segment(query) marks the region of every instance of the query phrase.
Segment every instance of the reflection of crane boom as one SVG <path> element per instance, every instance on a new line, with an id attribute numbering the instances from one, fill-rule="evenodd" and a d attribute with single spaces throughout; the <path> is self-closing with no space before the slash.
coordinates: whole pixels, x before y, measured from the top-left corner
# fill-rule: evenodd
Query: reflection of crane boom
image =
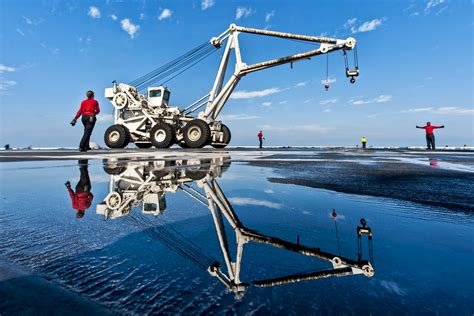
<path id="1" fill-rule="evenodd" d="M 106 145 L 112 148 L 122 148 L 127 146 L 129 142 L 134 142 L 139 148 L 147 148 L 153 146 L 160 148 L 166 148 L 176 143 L 183 147 L 199 148 L 209 144 L 217 148 L 224 148 L 230 141 L 231 136 L 229 128 L 217 119 L 219 115 L 241 78 L 250 73 L 289 63 L 307 59 L 319 55 L 342 50 L 346 61 L 346 76 L 352 78 L 351 83 L 359 73 L 358 64 L 354 70 L 349 70 L 346 51 L 354 49 L 356 43 L 355 39 L 350 37 L 344 40 L 324 37 L 295 34 L 242 27 L 232 24 L 226 31 L 178 58 L 159 68 L 133 81 L 129 84 L 114 83 L 113 87 L 105 89 L 105 96 L 111 101 L 115 108 L 115 124 L 107 129 L 104 137 Z M 170 91 L 164 86 L 152 87 L 151 85 L 166 79 L 170 80 L 206 57 L 225 44 L 225 47 L 211 91 L 183 109 L 169 106 Z M 242 33 L 287 39 L 320 44 L 318 48 L 289 56 L 269 60 L 253 64 L 246 64 L 243 60 L 238 37 Z M 234 71 L 228 76 L 228 67 L 232 49 L 235 54 L 235 60 Z M 138 92 L 147 88 L 147 95 Z M 203 108 L 197 115 L 193 114 Z"/>
<path id="2" fill-rule="evenodd" d="M 97 206 L 97 213 L 104 215 L 108 218 L 115 218 L 129 214 L 132 207 L 142 205 L 142 213 L 161 214 L 166 206 L 164 200 L 166 192 L 175 192 L 179 189 L 210 209 L 225 265 L 225 273 L 218 261 L 213 261 L 211 256 L 205 254 L 201 249 L 181 235 L 176 238 L 166 235 L 177 233 L 170 230 L 162 230 L 149 233 L 151 237 L 160 239 L 169 247 L 207 270 L 210 274 L 218 279 L 229 289 L 237 293 L 244 292 L 249 284 L 240 281 L 240 275 L 244 245 L 249 242 L 259 243 L 286 250 L 332 263 L 332 269 L 305 273 L 301 273 L 269 279 L 252 281 L 253 286 L 265 287 L 338 276 L 361 274 L 371 278 L 374 274 L 374 270 L 372 266 L 373 258 L 371 245 L 372 231 L 366 224 L 365 220 L 361 220 L 362 226 L 357 228 L 359 251 L 357 261 L 342 256 L 323 251 L 318 248 L 310 247 L 262 234 L 245 227 L 240 220 L 217 182 L 216 177 L 221 175 L 224 166 L 229 163 L 226 157 L 215 157 L 207 160 L 184 160 L 168 161 L 166 166 L 163 161 L 136 161 L 126 162 L 119 170 L 116 164 L 112 167 L 103 167 L 110 173 L 120 173 L 111 176 L 111 191 L 107 196 L 104 202 Z M 235 233 L 236 239 L 236 261 L 232 261 L 225 229 L 224 220 L 228 222 Z M 369 239 L 370 261 L 363 259 L 361 239 L 362 235 L 367 235 Z M 158 207 L 144 207 L 152 200 L 149 195 L 157 195 L 161 202 L 157 202 Z M 190 185 L 194 182 L 204 191 L 204 193 Z M 140 224 L 145 221 L 134 218 L 133 222 Z"/>

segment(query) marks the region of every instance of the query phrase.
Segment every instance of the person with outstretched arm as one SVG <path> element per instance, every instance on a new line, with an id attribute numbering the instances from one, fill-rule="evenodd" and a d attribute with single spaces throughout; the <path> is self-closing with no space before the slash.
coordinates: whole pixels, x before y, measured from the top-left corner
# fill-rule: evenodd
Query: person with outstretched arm
<path id="1" fill-rule="evenodd" d="M 423 129 L 425 129 L 426 133 L 427 150 L 435 150 L 435 140 L 434 129 L 444 128 L 445 127 L 444 125 L 440 126 L 431 125 L 431 123 L 427 121 L 426 126 L 416 126 L 416 128 Z"/>
<path id="2" fill-rule="evenodd" d="M 78 118 L 82 116 L 82 122 L 84 126 L 84 133 L 82 138 L 80 142 L 79 149 L 81 152 L 85 152 L 90 149 L 89 143 L 91 135 L 95 125 L 96 121 L 96 117 L 100 112 L 99 104 L 94 98 L 94 92 L 90 90 L 86 92 L 87 99 L 82 101 L 79 109 L 70 124 L 75 127 Z"/>

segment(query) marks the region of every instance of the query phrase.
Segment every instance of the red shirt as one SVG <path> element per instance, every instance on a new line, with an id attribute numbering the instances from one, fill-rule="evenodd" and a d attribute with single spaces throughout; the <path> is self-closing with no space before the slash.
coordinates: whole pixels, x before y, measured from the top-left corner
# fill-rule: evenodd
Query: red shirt
<path id="1" fill-rule="evenodd" d="M 258 136 L 259 139 L 262 139 L 263 137 L 263 133 L 261 132 L 259 132 L 257 136 Z"/>
<path id="2" fill-rule="evenodd" d="M 100 113 L 100 110 L 98 102 L 95 99 L 91 98 L 92 99 L 87 99 L 82 101 L 79 109 L 74 118 L 74 120 L 76 120 L 82 115 L 96 115 Z"/>
<path id="3" fill-rule="evenodd" d="M 426 129 L 425 130 L 427 135 L 429 135 L 433 134 L 434 129 L 442 128 L 440 127 L 442 126 L 437 126 L 431 125 L 429 126 L 424 126 L 420 128 Z"/>
<path id="4" fill-rule="evenodd" d="M 68 188 L 68 191 L 71 198 L 72 203 L 72 207 L 76 210 L 81 211 L 88 209 L 91 205 L 93 198 L 93 194 L 89 192 L 82 192 L 74 193 L 74 191 L 70 188 Z"/>

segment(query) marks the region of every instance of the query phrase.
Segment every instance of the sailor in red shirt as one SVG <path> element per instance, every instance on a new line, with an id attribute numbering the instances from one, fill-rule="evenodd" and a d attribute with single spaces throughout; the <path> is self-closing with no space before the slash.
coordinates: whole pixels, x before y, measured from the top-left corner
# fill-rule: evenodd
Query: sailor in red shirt
<path id="1" fill-rule="evenodd" d="M 91 184 L 88 171 L 88 160 L 80 160 L 78 161 L 80 168 L 80 178 L 76 186 L 76 193 L 71 189 L 71 185 L 69 181 L 66 182 L 65 185 L 69 193 L 71 200 L 73 209 L 77 210 L 76 218 L 81 218 L 85 215 L 85 210 L 91 206 L 93 199 L 93 195 L 91 192 Z"/>
<path id="2" fill-rule="evenodd" d="M 264 138 L 262 130 L 260 130 L 257 136 L 259 140 L 259 148 L 262 148 L 263 140 Z"/>
<path id="3" fill-rule="evenodd" d="M 77 120 L 82 114 L 82 122 L 84 126 L 84 133 L 79 146 L 80 151 L 83 152 L 90 150 L 89 142 L 96 120 L 96 115 L 100 113 L 99 103 L 94 99 L 94 92 L 90 90 L 86 92 L 87 99 L 82 101 L 80 107 L 71 123 L 72 126 L 75 126 Z"/>
<path id="4" fill-rule="evenodd" d="M 442 126 L 435 126 L 430 124 L 432 123 L 428 122 L 427 121 L 426 126 L 416 126 L 416 128 L 425 129 L 426 133 L 427 150 L 435 150 L 435 142 L 434 129 L 442 128 L 446 127 L 444 125 Z"/>

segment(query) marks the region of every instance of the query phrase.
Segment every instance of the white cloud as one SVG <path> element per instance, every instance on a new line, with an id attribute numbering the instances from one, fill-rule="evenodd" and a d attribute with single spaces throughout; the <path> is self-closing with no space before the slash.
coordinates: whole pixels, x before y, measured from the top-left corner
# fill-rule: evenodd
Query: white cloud
<path id="1" fill-rule="evenodd" d="M 308 82 L 300 82 L 296 84 L 295 87 L 302 87 L 306 86 Z"/>
<path id="2" fill-rule="evenodd" d="M 257 97 L 261 97 L 277 93 L 281 91 L 281 89 L 277 88 L 268 88 L 270 89 L 266 89 L 257 91 L 247 91 L 243 90 L 234 92 L 231 96 L 230 98 L 233 99 L 248 99 Z"/>
<path id="3" fill-rule="evenodd" d="M 229 114 L 225 115 L 222 115 L 220 116 L 221 120 L 226 121 L 232 121 L 249 120 L 261 118 L 258 116 L 252 116 L 245 114 Z"/>
<path id="4" fill-rule="evenodd" d="M 163 9 L 159 17 L 158 16 L 158 20 L 162 21 L 163 20 L 170 18 L 171 18 L 171 17 L 173 13 L 170 9 L 166 8 L 164 9 Z"/>
<path id="5" fill-rule="evenodd" d="M 29 25 L 33 25 L 33 21 L 32 19 L 28 17 L 22 16 L 22 17 L 25 21 L 25 23 Z"/>
<path id="6" fill-rule="evenodd" d="M 283 100 L 279 102 L 277 103 L 279 104 L 286 104 L 287 102 L 287 100 Z"/>
<path id="7" fill-rule="evenodd" d="M 113 20 L 117 20 L 118 18 L 115 14 L 112 14 L 108 16 Z"/>
<path id="8" fill-rule="evenodd" d="M 7 66 L 3 64 L 0 64 L 0 73 L 11 72 L 15 72 L 16 69 L 13 67 Z"/>
<path id="9" fill-rule="evenodd" d="M 267 23 L 273 18 L 275 14 L 275 10 L 273 10 L 271 11 L 267 13 L 266 12 L 265 18 L 265 22 L 267 22 Z"/>
<path id="10" fill-rule="evenodd" d="M 242 18 L 245 18 L 252 14 L 255 11 L 251 8 L 241 7 L 239 6 L 236 10 L 236 20 L 238 20 Z"/>
<path id="11" fill-rule="evenodd" d="M 265 107 L 270 107 L 272 104 L 272 102 L 264 102 L 261 104 Z"/>
<path id="12" fill-rule="evenodd" d="M 228 200 L 234 205 L 240 205 L 244 206 L 248 205 L 263 206 L 269 208 L 277 209 L 281 209 L 283 206 L 282 204 L 269 201 L 265 200 L 261 200 L 252 198 L 236 197 L 232 197 Z"/>
<path id="13" fill-rule="evenodd" d="M 140 20 L 144 20 L 146 17 L 147 16 L 143 13 L 140 13 L 139 18 Z"/>
<path id="14" fill-rule="evenodd" d="M 413 113 L 424 112 L 431 111 L 434 109 L 431 107 L 425 107 L 423 108 L 413 108 L 405 110 L 400 111 L 403 113 Z"/>
<path id="15" fill-rule="evenodd" d="M 93 18 L 100 18 L 101 16 L 101 14 L 98 8 L 94 6 L 90 6 L 92 7 L 89 7 L 88 15 L 92 17 Z"/>
<path id="16" fill-rule="evenodd" d="M 25 33 L 23 31 L 18 28 L 16 30 L 21 36 L 25 36 Z"/>
<path id="17" fill-rule="evenodd" d="M 318 133 L 322 134 L 326 133 L 331 130 L 333 128 L 329 128 L 323 127 L 317 124 L 306 124 L 308 125 L 280 126 L 276 127 L 271 125 L 263 125 L 259 127 L 263 130 L 278 132 L 293 133 L 307 132 L 312 133 Z"/>
<path id="18" fill-rule="evenodd" d="M 322 100 L 318 103 L 321 105 L 325 105 L 337 103 L 338 99 L 336 98 L 332 98 L 330 99 Z"/>
<path id="19" fill-rule="evenodd" d="M 352 28 L 355 24 L 357 20 L 357 18 L 352 18 L 350 19 L 349 19 L 345 22 L 343 26 L 344 26 L 344 28 L 348 29 Z"/>
<path id="20" fill-rule="evenodd" d="M 321 84 L 323 85 L 327 84 L 325 83 L 331 84 L 335 83 L 337 81 L 336 78 L 329 78 L 326 80 L 327 79 L 321 80 Z"/>
<path id="21" fill-rule="evenodd" d="M 205 10 L 212 7 L 213 5 L 214 7 L 215 1 L 213 0 L 202 0 L 201 5 L 201 10 Z"/>
<path id="22" fill-rule="evenodd" d="M 331 111 L 331 109 L 326 109 L 321 112 L 326 113 L 332 112 Z"/>
<path id="23" fill-rule="evenodd" d="M 131 38 L 133 39 L 137 31 L 139 30 L 140 26 L 132 23 L 128 18 L 121 20 L 121 25 L 122 29 L 128 33 L 130 37 Z"/>
<path id="24" fill-rule="evenodd" d="M 12 80 L 8 80 L 1 78 L 0 79 L 0 92 L 1 92 L 5 91 L 14 86 L 18 83 L 17 82 Z"/>
<path id="25" fill-rule="evenodd" d="M 452 107 L 441 107 L 434 110 L 434 113 L 444 115 L 474 115 L 474 108 L 470 108 Z"/>
<path id="26" fill-rule="evenodd" d="M 424 13 L 429 13 L 433 8 L 441 4 L 445 3 L 445 0 L 429 0 L 424 10 L 426 12 Z"/>
<path id="27" fill-rule="evenodd" d="M 275 192 L 271 189 L 266 189 L 265 188 L 264 193 L 270 194 L 273 194 Z"/>
<path id="28" fill-rule="evenodd" d="M 360 105 L 378 103 L 382 103 L 386 102 L 391 101 L 392 97 L 391 95 L 381 95 L 372 99 L 366 100 L 352 100 L 349 102 L 355 105 Z"/>
<path id="29" fill-rule="evenodd" d="M 372 31 L 382 25 L 382 19 L 374 19 L 371 21 L 367 21 L 362 24 L 357 28 L 354 26 L 351 27 L 351 32 L 354 33 L 358 33 Z"/>

